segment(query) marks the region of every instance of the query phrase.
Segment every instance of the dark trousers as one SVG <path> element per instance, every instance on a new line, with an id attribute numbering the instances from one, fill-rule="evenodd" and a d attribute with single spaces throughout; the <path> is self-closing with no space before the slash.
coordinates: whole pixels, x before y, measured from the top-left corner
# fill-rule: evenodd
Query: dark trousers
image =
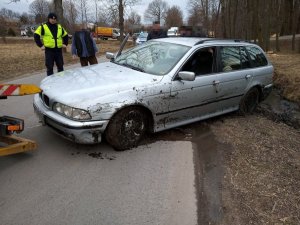
<path id="1" fill-rule="evenodd" d="M 47 70 L 47 76 L 52 75 L 54 72 L 53 73 L 54 61 L 57 67 L 57 71 L 59 72 L 64 70 L 63 67 L 64 62 L 63 61 L 62 49 L 61 48 L 57 48 L 49 49 L 51 48 L 46 48 L 45 51 L 45 63 Z"/>
<path id="2" fill-rule="evenodd" d="M 80 57 L 80 62 L 82 67 L 87 66 L 88 66 L 88 62 L 90 65 L 97 64 L 98 64 L 97 57 L 96 59 L 95 55 L 87 57 Z"/>

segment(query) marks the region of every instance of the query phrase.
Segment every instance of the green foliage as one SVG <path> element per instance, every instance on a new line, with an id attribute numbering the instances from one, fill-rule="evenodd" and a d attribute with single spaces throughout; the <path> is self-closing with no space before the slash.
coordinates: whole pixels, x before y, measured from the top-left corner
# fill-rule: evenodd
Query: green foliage
<path id="1" fill-rule="evenodd" d="M 10 36 L 14 36 L 15 37 L 16 36 L 16 32 L 11 28 L 9 28 L 7 32 L 7 35 Z"/>

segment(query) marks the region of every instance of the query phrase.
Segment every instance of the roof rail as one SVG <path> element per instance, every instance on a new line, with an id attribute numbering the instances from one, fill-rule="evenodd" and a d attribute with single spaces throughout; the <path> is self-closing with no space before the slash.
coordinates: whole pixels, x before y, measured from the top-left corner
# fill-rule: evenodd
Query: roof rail
<path id="1" fill-rule="evenodd" d="M 207 38 L 209 39 L 205 39 L 200 41 L 194 44 L 197 45 L 202 44 L 206 42 L 215 41 L 221 41 L 236 42 L 250 42 L 245 40 L 239 39 L 225 39 L 211 38 Z"/>

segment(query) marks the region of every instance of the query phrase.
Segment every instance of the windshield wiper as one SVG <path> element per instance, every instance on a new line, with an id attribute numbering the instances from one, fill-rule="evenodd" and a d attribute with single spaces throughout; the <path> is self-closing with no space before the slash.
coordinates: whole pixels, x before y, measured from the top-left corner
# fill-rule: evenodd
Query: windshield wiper
<path id="1" fill-rule="evenodd" d="M 141 68 L 136 66 L 130 65 L 126 63 L 122 64 L 118 64 L 121 65 L 122 65 L 130 68 L 137 71 L 144 72 L 146 72 Z"/>

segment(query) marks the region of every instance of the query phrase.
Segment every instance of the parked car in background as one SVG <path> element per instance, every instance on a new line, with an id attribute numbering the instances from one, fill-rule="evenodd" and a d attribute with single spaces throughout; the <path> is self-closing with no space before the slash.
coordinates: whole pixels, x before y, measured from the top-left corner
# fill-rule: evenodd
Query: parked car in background
<path id="1" fill-rule="evenodd" d="M 142 44 L 147 41 L 148 33 L 146 32 L 141 32 L 138 37 L 137 36 L 136 43 L 137 45 Z"/>
<path id="2" fill-rule="evenodd" d="M 179 35 L 178 28 L 179 27 L 171 27 L 167 32 L 167 36 L 170 37 L 178 36 Z"/>
<path id="3" fill-rule="evenodd" d="M 116 57 L 111 53 L 106 54 L 111 61 L 90 66 L 71 69 L 47 77 L 41 82 L 40 86 L 43 91 L 34 97 L 34 108 L 43 124 L 47 126 L 60 135 L 75 142 L 88 144 L 101 142 L 103 136 L 117 150 L 123 150 L 136 146 L 147 132 L 157 132 L 238 110 L 242 113 L 252 113 L 258 104 L 262 100 L 270 93 L 272 86 L 273 67 L 260 47 L 250 43 L 231 40 L 220 40 L 205 38 L 187 38 L 178 37 L 150 40 L 143 44 L 130 49 Z"/>

